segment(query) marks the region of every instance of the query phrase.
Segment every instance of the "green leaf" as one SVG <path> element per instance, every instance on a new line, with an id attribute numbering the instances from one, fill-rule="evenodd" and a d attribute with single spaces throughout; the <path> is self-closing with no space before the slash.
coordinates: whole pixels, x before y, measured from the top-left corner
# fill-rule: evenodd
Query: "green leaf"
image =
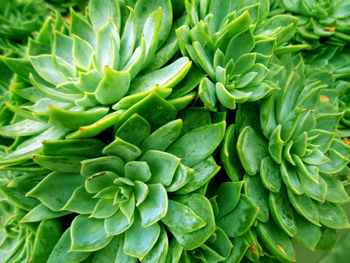
<path id="1" fill-rule="evenodd" d="M 167 233 L 165 229 L 161 225 L 161 230 L 160 235 L 157 242 L 154 246 L 149 252 L 143 259 L 142 262 L 147 263 L 152 263 L 165 262 L 167 256 L 169 244 Z"/>
<path id="2" fill-rule="evenodd" d="M 63 140 L 46 140 L 42 141 L 43 148 L 42 149 L 42 154 L 50 156 L 75 156 L 96 157 L 101 155 L 102 150 L 105 145 L 104 143 L 97 139 L 67 139 Z"/>
<path id="3" fill-rule="evenodd" d="M 226 123 L 221 121 L 220 123 L 208 125 L 194 129 L 188 132 L 177 140 L 174 144 L 170 146 L 167 151 L 181 158 L 181 162 L 185 165 L 192 167 L 200 162 L 206 158 L 213 153 L 213 151 L 217 148 L 224 136 Z"/>
<path id="4" fill-rule="evenodd" d="M 75 251 L 77 252 L 82 251 L 87 252 L 99 250 L 108 245 L 112 241 L 112 237 L 107 237 L 104 226 L 104 220 L 90 218 L 86 215 L 79 215 L 73 219 L 70 230 L 71 234 L 72 242 L 71 251 Z"/>
<path id="5" fill-rule="evenodd" d="M 117 205 L 113 205 L 113 199 L 104 199 L 102 198 L 98 200 L 90 216 L 90 218 L 93 218 L 102 219 L 110 217 L 114 214 L 116 213 L 119 208 Z"/>
<path id="6" fill-rule="evenodd" d="M 276 193 L 279 192 L 282 184 L 282 181 L 280 171 L 280 167 L 271 157 L 267 156 L 262 160 L 260 168 L 260 174 L 261 180 L 263 184 L 268 190 Z"/>
<path id="7" fill-rule="evenodd" d="M 325 181 L 327 185 L 326 200 L 333 203 L 342 203 L 349 202 L 350 198 L 340 180 L 336 179 L 334 176 L 325 174 L 320 174 L 320 175 Z"/>
<path id="8" fill-rule="evenodd" d="M 244 183 L 243 184 L 243 181 L 239 182 L 225 182 L 220 185 L 216 192 L 216 201 L 218 206 L 219 212 L 216 216 L 218 220 L 223 217 L 229 213 L 235 208 L 239 201 L 240 200 L 241 190 Z"/>
<path id="9" fill-rule="evenodd" d="M 72 55 L 74 59 L 75 62 L 81 67 L 85 69 L 89 68 L 94 51 L 93 47 L 86 41 L 83 39 L 75 35 L 73 35 L 73 50 L 72 48 L 73 53 Z M 90 72 L 86 74 L 80 72 L 80 76 L 90 76 Z M 80 82 L 77 86 L 78 88 L 82 86 Z M 84 90 L 88 89 L 84 87 Z"/>
<path id="10" fill-rule="evenodd" d="M 66 210 L 74 212 L 81 214 L 89 214 L 93 211 L 95 206 L 96 206 L 97 199 L 93 199 L 93 195 L 88 193 L 85 188 L 85 186 L 81 186 L 77 188 L 76 188 L 72 195 L 65 205 L 62 209 L 62 210 Z"/>
<path id="11" fill-rule="evenodd" d="M 271 156 L 273 160 L 279 164 L 281 164 L 282 160 L 282 155 L 283 147 L 285 143 L 281 138 L 281 125 L 278 125 L 272 132 L 272 133 L 269 140 L 268 149 Z"/>
<path id="12" fill-rule="evenodd" d="M 7 137 L 24 136 L 28 136 L 35 135 L 42 132 L 48 128 L 50 127 L 47 123 L 30 120 L 23 120 L 10 125 L 5 125 L 0 127 L 0 135 L 3 136 Z"/>
<path id="13" fill-rule="evenodd" d="M 165 217 L 168 209 L 168 198 L 167 193 L 163 185 L 159 184 L 149 184 L 148 187 L 149 192 L 147 196 L 143 202 L 137 207 L 140 213 L 142 221 L 142 226 L 147 227 L 155 223 L 161 219 Z"/>
<path id="14" fill-rule="evenodd" d="M 56 67 L 54 63 L 53 56 L 51 55 L 41 55 L 39 56 L 31 57 L 30 60 L 33 66 L 40 76 L 44 79 L 50 83 L 54 85 L 58 85 L 63 83 L 67 81 L 64 76 L 61 75 Z"/>
<path id="15" fill-rule="evenodd" d="M 228 44 L 226 51 L 225 58 L 225 62 L 227 63 L 231 58 L 235 61 L 242 55 L 250 52 L 253 48 L 255 44 L 254 37 L 250 29 L 249 29 L 232 38 Z"/>
<path id="16" fill-rule="evenodd" d="M 51 251 L 54 247 L 56 243 L 60 238 L 62 234 L 62 227 L 60 222 L 56 220 L 43 220 L 40 224 L 37 230 L 36 234 L 32 253 L 31 258 L 33 262 L 44 263 L 46 262 L 50 255 Z"/>
<path id="17" fill-rule="evenodd" d="M 204 220 L 207 224 L 203 227 L 195 231 L 188 233 L 182 233 L 177 229 L 169 228 L 170 231 L 181 245 L 182 245 L 184 249 L 192 250 L 200 246 L 205 243 L 208 238 L 214 233 L 215 229 L 215 224 L 213 211 L 209 200 L 202 195 L 196 194 L 189 195 L 185 195 L 174 198 L 175 201 L 183 204 L 187 206 L 198 216 Z"/>
<path id="18" fill-rule="evenodd" d="M 97 101 L 104 105 L 107 105 L 115 103 L 121 99 L 128 92 L 130 83 L 130 74 L 126 71 L 116 71 L 108 66 L 104 66 L 103 78 L 99 84 L 96 89 L 96 97 Z"/>
<path id="19" fill-rule="evenodd" d="M 235 127 L 234 123 L 227 128 L 221 149 L 220 154 L 220 158 L 222 162 L 225 169 L 225 171 L 231 180 L 235 182 L 240 180 L 242 177 L 243 173 L 241 165 L 239 161 L 238 156 L 236 150 L 236 144 Z"/>
<path id="20" fill-rule="evenodd" d="M 295 239 L 313 251 L 315 250 L 315 248 L 321 237 L 321 228 L 305 220 L 304 218 L 297 214 L 293 214 L 295 215 L 295 219 L 298 231 L 295 236 Z"/>
<path id="21" fill-rule="evenodd" d="M 195 170 L 184 165 L 183 165 L 180 163 L 176 170 L 172 181 L 170 185 L 166 187 L 167 192 L 174 192 L 180 189 L 190 182 L 192 179 L 194 175 Z"/>
<path id="22" fill-rule="evenodd" d="M 63 234 L 53 249 L 48 259 L 47 263 L 66 263 L 64 262 L 77 263 L 81 262 L 90 256 L 90 252 L 74 252 L 70 251 L 71 246 L 71 242 L 70 229 L 69 227 Z"/>
<path id="23" fill-rule="evenodd" d="M 189 233 L 197 230 L 207 225 L 207 223 L 200 217 L 189 207 L 181 203 L 169 199 L 169 204 L 168 211 L 166 215 L 161 221 L 171 229 L 175 229 L 183 233 Z"/>
<path id="24" fill-rule="evenodd" d="M 279 260 L 283 262 L 295 262 L 295 252 L 289 237 L 270 221 L 266 223 L 259 223 L 257 227 L 258 233 L 264 244 L 273 255 Z"/>
<path id="25" fill-rule="evenodd" d="M 64 156 L 49 156 L 37 154 L 33 154 L 31 157 L 33 161 L 42 167 L 55 171 L 59 172 L 68 173 L 79 173 L 81 168 L 81 164 L 80 162 L 87 158 L 86 157 L 82 157 L 72 156 L 68 157 Z"/>
<path id="26" fill-rule="evenodd" d="M 257 207 L 259 211 L 258 212 L 257 219 L 258 219 L 263 222 L 267 222 L 269 218 L 269 199 L 268 194 L 269 192 L 265 189 L 261 183 L 260 178 L 257 176 L 250 176 L 246 174 L 243 179 L 245 183 L 244 186 L 245 193 L 250 199 Z"/>
<path id="27" fill-rule="evenodd" d="M 34 188 L 28 193 L 27 192 L 27 196 L 35 197 L 39 199 L 42 203 L 52 210 L 57 211 L 63 208 L 72 195 L 75 189 L 80 186 L 84 183 L 84 178 L 77 174 L 65 173 L 53 172 L 46 177 Z"/>
<path id="28" fill-rule="evenodd" d="M 131 228 L 128 229 L 125 234 L 124 248 L 123 251 L 128 255 L 139 258 L 141 260 L 149 253 L 156 243 L 160 235 L 161 230 L 159 224 L 156 223 L 144 228 L 141 223 L 141 218 L 137 213 L 136 215 L 135 221 Z"/>
<path id="29" fill-rule="evenodd" d="M 141 159 L 141 161 L 145 161 L 148 165 L 150 169 L 152 175 L 150 179 L 149 183 L 160 183 L 165 186 L 170 185 L 174 176 L 176 170 L 180 162 L 179 158 L 171 154 L 164 152 L 152 150 L 147 151 Z"/>
<path id="30" fill-rule="evenodd" d="M 217 165 L 215 159 L 211 156 L 210 156 L 199 163 L 194 166 L 193 165 L 194 173 L 192 177 L 189 182 L 177 191 L 175 192 L 178 194 L 186 194 L 194 191 L 198 189 L 209 182 L 219 171 L 221 167 Z"/>
<path id="31" fill-rule="evenodd" d="M 51 219 L 57 218 L 61 217 L 70 213 L 69 211 L 61 211 L 57 212 L 53 211 L 42 204 L 39 204 L 39 205 L 35 207 L 31 210 L 22 218 L 20 222 L 26 223 L 31 222 L 36 222 Z"/>
<path id="32" fill-rule="evenodd" d="M 130 179 L 133 181 L 138 180 L 143 182 L 147 182 L 151 177 L 151 172 L 149 167 L 146 162 L 136 161 L 130 161 L 132 162 L 128 162 L 125 166 L 125 177 Z"/>
<path id="33" fill-rule="evenodd" d="M 125 161 L 126 162 L 135 160 L 137 157 L 141 155 L 141 150 L 136 146 L 125 141 L 120 138 L 117 137 L 114 141 L 106 146 L 103 150 L 103 154 L 107 155 L 111 155 L 119 157 Z"/>
<path id="34" fill-rule="evenodd" d="M 110 18 L 115 24 L 119 30 L 121 20 L 119 4 L 119 1 L 109 0 L 92 0 L 89 4 L 89 16 L 92 22 L 95 31 L 96 31 L 106 24 Z"/>
<path id="35" fill-rule="evenodd" d="M 237 152 L 243 167 L 249 175 L 253 175 L 259 172 L 260 170 L 261 161 L 268 155 L 267 148 L 267 143 L 264 138 L 257 134 L 252 127 L 246 126 L 239 135 L 237 142 Z"/>
<path id="36" fill-rule="evenodd" d="M 293 192 L 288 189 L 287 188 L 287 192 L 289 200 L 297 212 L 306 219 L 312 223 L 320 227 L 319 220 L 319 213 L 317 208 L 311 199 L 306 195 L 305 194 L 299 195 L 294 194 Z"/>
<path id="37" fill-rule="evenodd" d="M 216 106 L 217 102 L 217 97 L 216 90 L 215 86 L 213 82 L 207 78 L 203 77 L 200 82 L 198 91 L 198 95 L 200 99 L 201 99 L 208 110 L 215 111 L 217 110 Z"/>
<path id="38" fill-rule="evenodd" d="M 255 220 L 258 213 L 258 209 L 255 205 L 247 196 L 243 194 L 240 199 L 236 207 L 229 213 L 217 221 L 217 225 L 224 230 L 225 233 L 230 237 L 237 237 L 243 235 L 247 231 L 248 231 L 253 224 Z"/>
<path id="39" fill-rule="evenodd" d="M 108 236 L 112 236 L 121 234 L 127 230 L 133 225 L 135 216 L 133 214 L 130 219 L 127 218 L 121 210 L 118 210 L 114 215 L 110 217 L 105 219 L 104 223 L 106 232 Z"/>
<path id="40" fill-rule="evenodd" d="M 103 156 L 101 157 L 82 161 L 81 174 L 84 178 L 87 178 L 93 175 L 102 171 L 108 171 L 113 172 L 119 175 L 124 175 L 124 163 L 119 157 L 111 156 Z"/>
<path id="41" fill-rule="evenodd" d="M 272 216 L 276 224 L 287 234 L 292 237 L 297 233 L 297 227 L 294 219 L 293 210 L 290 205 L 289 201 L 286 195 L 283 191 L 279 191 L 281 192 L 277 193 L 270 192 L 269 199 L 270 208 Z"/>
<path id="42" fill-rule="evenodd" d="M 97 193 L 105 188 L 110 186 L 113 185 L 114 180 L 119 177 L 115 173 L 108 171 L 101 171 L 89 177 L 85 180 L 85 187 L 87 192 L 90 193 Z"/>
<path id="43" fill-rule="evenodd" d="M 283 182 L 285 183 L 288 188 L 296 194 L 300 195 L 301 194 L 304 192 L 304 189 L 299 179 L 299 177 L 295 170 L 295 168 L 290 164 L 287 161 L 283 160 L 281 166 L 280 170 Z"/>
<path id="44" fill-rule="evenodd" d="M 122 124 L 116 132 L 115 135 L 120 138 L 139 147 L 146 137 L 147 138 L 151 133 L 151 128 L 148 122 L 143 118 L 136 113 L 130 117 L 126 122 Z"/>
<path id="45" fill-rule="evenodd" d="M 318 211 L 319 209 L 320 219 L 320 223 L 325 226 L 328 227 L 335 229 L 345 228 L 349 228 L 350 226 L 347 216 L 345 212 L 339 204 L 337 204 L 329 202 L 324 202 L 326 203 L 317 203 Z"/>
<path id="46" fill-rule="evenodd" d="M 72 8 L 71 10 L 71 25 L 70 30 L 71 34 L 77 35 L 78 36 L 88 42 L 91 46 L 95 47 L 96 43 L 94 30 L 93 29 L 91 25 L 86 21 L 84 17 L 79 14 L 77 14 Z"/>
<path id="47" fill-rule="evenodd" d="M 75 111 L 62 109 L 51 105 L 49 108 L 49 122 L 54 125 L 56 125 L 67 128 L 71 130 L 78 130 L 81 126 L 85 126 L 91 124 L 105 116 L 108 112 L 108 108 L 101 107 L 97 108 L 92 108 L 86 111 Z"/>

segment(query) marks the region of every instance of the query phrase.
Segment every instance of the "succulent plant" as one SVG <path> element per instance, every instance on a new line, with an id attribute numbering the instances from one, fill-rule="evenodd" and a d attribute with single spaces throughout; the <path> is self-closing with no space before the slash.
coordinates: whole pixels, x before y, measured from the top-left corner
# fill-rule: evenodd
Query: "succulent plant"
<path id="1" fill-rule="evenodd" d="M 349 201 L 349 197 L 341 183 L 334 175 L 346 167 L 349 159 L 350 149 L 336 134 L 337 126 L 343 114 L 337 110 L 321 92 L 324 87 L 320 81 L 307 83 L 305 77 L 303 60 L 298 57 L 288 57 L 283 77 L 279 76 L 281 92 L 275 93 L 261 102 L 260 106 L 256 104 L 244 104 L 239 107 L 236 118 L 237 144 L 237 155 L 246 173 L 245 179 L 257 181 L 248 196 L 261 208 L 257 217 L 260 221 L 257 228 L 259 235 L 272 254 L 282 261 L 294 261 L 292 246 L 288 245 L 288 250 L 274 246 L 268 245 L 269 239 L 274 238 L 288 241 L 288 236 L 299 241 L 312 250 L 316 248 L 321 236 L 321 225 L 323 232 L 325 228 L 335 229 L 348 227 L 349 223 L 347 217 L 339 204 Z M 237 173 L 230 165 L 226 165 L 225 169 L 230 169 L 233 178 L 240 178 L 241 174 Z M 273 234 L 275 224 L 279 227 L 281 233 Z M 260 118 L 253 113 L 260 110 Z"/>
<path id="2" fill-rule="evenodd" d="M 38 17 L 44 21 L 33 31 L 26 47 L 21 44 L 19 52 L 2 52 L 0 58 L 0 210 L 0 262 L 96 263 L 111 262 L 209 263 L 226 262 L 296 262 L 293 238 L 312 250 L 329 250 L 335 246 L 338 238 L 337 230 L 350 227 L 348 219 L 341 205 L 350 201 L 346 188 L 350 180 L 350 161 L 348 101 L 350 56 L 347 44 L 347 3 L 343 1 L 274 1 L 242 0 L 238 1 L 172 0 L 50 0 L 39 8 L 56 8 L 56 13 L 44 19 L 49 12 L 36 13 L 35 9 L 24 19 Z M 5 2 L 14 8 L 3 13 L 6 21 L 13 15 L 42 1 Z M 311 41 L 305 30 L 321 36 Z M 320 25 L 331 32 L 327 35 L 318 31 Z M 338 19 L 324 18 L 325 13 Z M 0 49 L 7 45 L 0 42 Z"/>
<path id="3" fill-rule="evenodd" d="M 162 99 L 156 93 L 152 93 L 122 115 L 115 129 L 115 139 L 107 145 L 95 139 L 79 139 L 51 141 L 43 141 L 42 154 L 35 154 L 31 157 L 36 164 L 53 171 L 30 191 L 26 196 L 35 197 L 49 209 L 57 212 L 66 210 L 80 214 L 74 219 L 70 228 L 71 244 L 70 251 L 89 252 L 99 250 L 107 246 L 115 237 L 123 248 L 121 253 L 145 261 L 154 260 L 158 249 L 166 250 L 168 246 L 168 238 L 164 226 L 174 237 L 185 250 L 192 250 L 202 245 L 213 233 L 215 229 L 214 217 L 209 200 L 200 193 L 191 193 L 203 186 L 220 170 L 211 155 L 221 142 L 225 129 L 225 122 L 209 124 L 187 131 L 188 127 L 183 127 L 181 119 L 171 120 L 176 116 L 176 112 L 171 104 Z M 51 254 L 48 262 L 57 262 L 53 259 L 60 257 L 62 259 L 71 257 L 70 253 L 64 255 L 62 251 Z M 36 206 L 28 215 L 33 215 L 38 208 Z M 67 241 L 63 238 L 56 247 Z M 55 185 L 55 192 L 49 191 Z M 124 236 L 120 241 L 118 236 Z M 163 252 L 162 257 L 167 255 Z"/>
<path id="4" fill-rule="evenodd" d="M 1 262 L 45 262 L 50 254 L 54 246 L 62 234 L 62 226 L 60 221 L 54 219 L 46 220 L 36 223 L 27 223 L 21 221 L 24 215 L 38 203 L 34 198 L 26 198 L 24 194 L 38 179 L 43 177 L 43 173 L 37 172 L 36 174 L 20 173 L 15 173 L 1 172 L 0 193 L 0 231 L 1 235 L 0 246 L 0 258 Z"/>
<path id="5" fill-rule="evenodd" d="M 292 35 L 296 25 L 296 19 L 290 16 L 281 15 L 270 19 L 265 19 L 269 11 L 269 1 L 195 1 L 186 1 L 187 19 L 187 24 L 176 30 L 182 54 L 187 55 L 208 75 L 201 80 L 199 88 L 199 96 L 208 110 L 217 111 L 220 104 L 229 109 L 236 109 L 236 103 L 257 101 L 267 96 L 272 90 L 277 89 L 276 84 L 270 80 L 279 70 L 277 66 L 270 63 L 276 44 L 281 52 L 295 51 L 303 47 L 282 47 Z"/>
<path id="6" fill-rule="evenodd" d="M 0 11 L 0 54 L 5 54 L 11 56 L 23 56 L 25 51 L 25 47 L 28 37 L 32 36 L 33 32 L 38 31 L 41 27 L 44 20 L 51 10 L 43 1 L 39 0 L 32 1 L 24 0 L 2 0 L 2 7 Z"/>
<path id="7" fill-rule="evenodd" d="M 276 6 L 280 12 L 288 11 L 299 18 L 296 37 L 295 40 L 309 45 L 311 50 L 325 44 L 327 45 L 342 46 L 348 44 L 350 40 L 349 29 L 349 3 L 345 0 L 332 0 L 328 1 L 308 0 L 282 0 Z"/>

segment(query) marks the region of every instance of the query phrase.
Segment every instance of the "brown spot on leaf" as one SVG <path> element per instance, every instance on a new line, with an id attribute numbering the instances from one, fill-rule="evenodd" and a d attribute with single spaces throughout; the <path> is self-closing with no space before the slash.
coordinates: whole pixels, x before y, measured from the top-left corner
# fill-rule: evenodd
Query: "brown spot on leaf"
<path id="1" fill-rule="evenodd" d="M 321 100 L 329 102 L 330 100 L 327 96 L 321 95 L 320 94 L 320 98 Z"/>
<path id="2" fill-rule="evenodd" d="M 259 253 L 257 245 L 253 243 L 254 244 L 250 244 L 250 248 L 249 248 L 252 253 L 256 256 L 259 256 Z"/>
<path id="3" fill-rule="evenodd" d="M 335 31 L 336 28 L 333 26 L 326 26 L 325 25 L 324 30 L 333 31 L 331 32 Z"/>
<path id="4" fill-rule="evenodd" d="M 344 139 L 343 137 L 343 141 L 348 145 L 350 145 L 350 138 L 345 137 Z"/>
<path id="5" fill-rule="evenodd" d="M 281 246 L 277 244 L 277 248 L 284 254 L 287 255 L 287 254 L 282 246 Z"/>

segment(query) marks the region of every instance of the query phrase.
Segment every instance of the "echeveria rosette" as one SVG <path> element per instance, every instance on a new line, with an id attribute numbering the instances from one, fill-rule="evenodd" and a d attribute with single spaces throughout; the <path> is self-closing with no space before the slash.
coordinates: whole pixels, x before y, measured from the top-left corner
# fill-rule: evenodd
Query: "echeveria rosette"
<path id="1" fill-rule="evenodd" d="M 0 193 L 0 262 L 45 262 L 50 254 L 55 244 L 62 234 L 62 227 L 60 222 L 54 219 L 50 219 L 39 222 L 32 223 L 22 221 L 24 215 L 38 203 L 36 199 L 24 197 L 24 194 L 31 185 L 35 185 L 35 181 L 43 177 L 42 174 L 17 173 L 1 172 Z"/>
<path id="2" fill-rule="evenodd" d="M 152 111 L 152 106 L 159 111 L 159 105 L 153 104 L 134 114 L 127 114 L 123 122 L 117 126 L 114 141 L 103 147 L 101 155 L 96 158 L 88 159 L 80 155 L 84 150 L 79 150 L 79 139 L 69 139 L 58 141 L 44 141 L 42 154 L 36 154 L 31 158 L 39 165 L 54 171 L 29 192 L 28 196 L 36 197 L 47 207 L 54 211 L 69 211 L 81 214 L 74 219 L 70 228 L 72 254 L 67 251 L 54 252 L 50 257 L 49 262 L 53 262 L 56 257 L 68 258 L 77 253 L 83 256 L 92 251 L 103 254 L 102 249 L 110 249 L 108 244 L 118 239 L 121 244 L 123 257 L 133 257 L 145 261 L 159 257 L 165 259 L 169 241 L 165 228 L 172 234 L 184 250 L 192 250 L 202 245 L 213 233 L 215 229 L 214 215 L 209 200 L 199 190 L 207 185 L 209 181 L 220 169 L 211 155 L 221 142 L 225 129 L 225 122 L 202 125 L 193 129 L 189 128 L 194 123 L 189 123 L 186 118 L 169 121 L 165 118 L 170 114 L 171 104 L 163 100 L 162 110 L 168 108 L 161 116 L 146 115 Z M 68 238 L 63 235 L 56 248 L 60 247 L 62 242 L 66 242 Z M 54 194 L 47 191 L 52 185 L 56 185 Z M 159 249 L 164 252 L 154 256 Z M 210 113 L 203 111 L 206 117 Z M 158 124 L 163 120 L 164 125 Z M 60 195 L 60 199 L 53 197 Z"/>
<path id="3" fill-rule="evenodd" d="M 167 38 L 171 25 L 171 6 L 169 1 L 160 1 L 161 8 L 146 7 L 146 1 L 139 1 L 135 6 L 135 11 L 126 8 L 121 1 L 91 1 L 89 7 L 89 21 L 72 10 L 72 21 L 70 25 L 70 36 L 67 32 L 67 25 L 58 14 L 55 21 L 50 17 L 44 24 L 37 39 L 30 41 L 28 48 L 29 59 L 1 58 L 17 75 L 13 82 L 11 92 L 20 98 L 21 103 L 11 102 L 6 106 L 25 120 L 16 119 L 12 124 L 1 127 L 1 135 L 13 138 L 31 136 L 30 140 L 24 142 L 11 150 L 7 156 L 0 163 L 5 164 L 19 163 L 29 159 L 30 155 L 40 150 L 40 141 L 59 139 L 67 135 L 71 138 L 93 137 L 114 125 L 122 111 L 126 111 L 133 105 L 154 92 L 163 98 L 169 96 L 173 88 L 184 78 L 191 66 L 191 62 L 185 56 L 173 62 L 168 62 L 177 51 L 177 42 L 174 30 Z M 178 109 L 186 107 L 195 97 L 193 93 L 172 97 L 172 104 Z M 165 62 L 169 64 L 161 69 Z M 113 107 L 116 111 L 109 109 L 116 102 Z M 145 74 L 138 74 L 142 69 Z M 152 59 L 153 63 L 148 67 Z M 126 13 L 125 17 L 120 15 Z"/>
<path id="4" fill-rule="evenodd" d="M 24 55 L 25 51 L 25 45 L 28 39 L 32 34 L 40 29 L 46 17 L 51 11 L 50 7 L 40 0 L 30 1 L 26 0 L 22 1 L 14 0 L 2 0 L 2 7 L 0 11 L 0 54 L 18 57 Z"/>
<path id="5" fill-rule="evenodd" d="M 350 130 L 349 132 L 350 122 L 349 96 L 350 88 L 350 52 L 349 48 L 327 46 L 325 47 L 321 47 L 313 51 L 305 53 L 305 63 L 308 65 L 307 70 L 311 73 L 307 75 L 309 79 L 321 79 L 326 85 L 327 83 L 329 89 L 335 90 L 338 94 L 338 98 L 337 102 L 340 111 L 344 111 L 343 116 L 338 126 L 342 137 L 350 137 Z"/>
<path id="6" fill-rule="evenodd" d="M 214 1 L 210 2 L 194 1 L 186 1 L 187 15 L 187 24 L 176 30 L 182 54 L 187 55 L 208 75 L 199 84 L 199 96 L 208 110 L 218 111 L 218 104 L 230 109 L 236 109 L 236 103 L 256 101 L 268 95 L 272 90 L 277 88 L 275 83 L 271 81 L 272 76 L 278 72 L 279 68 L 269 62 L 276 46 L 284 44 L 292 35 L 294 28 L 295 20 L 282 16 L 272 21 L 265 20 L 269 10 L 269 1 Z"/>
<path id="7" fill-rule="evenodd" d="M 324 100 L 321 91 L 326 87 L 319 82 L 306 84 L 303 61 L 297 57 L 293 59 L 288 57 L 285 71 L 281 72 L 285 77 L 279 76 L 281 91 L 273 94 L 259 104 L 247 104 L 239 106 L 236 118 L 237 146 L 237 155 L 246 173 L 248 195 L 260 208 L 258 216 L 258 233 L 271 253 L 282 260 L 293 261 L 293 254 L 271 245 L 269 238 L 276 236 L 271 233 L 275 224 L 279 227 L 281 238 L 287 240 L 288 236 L 293 237 L 311 249 L 315 249 L 321 237 L 321 225 L 323 234 L 326 228 L 334 229 L 345 228 L 349 226 L 348 220 L 340 204 L 350 200 L 342 184 L 334 175 L 341 170 L 348 164 L 350 155 L 350 147 L 337 137 L 336 129 L 343 113 L 338 111 L 332 104 Z M 253 177 L 255 182 L 255 191 L 249 191 L 249 182 Z M 260 119 L 255 114 L 260 109 Z"/>
<path id="8" fill-rule="evenodd" d="M 309 1 L 303 0 L 281 0 L 281 5 L 288 11 L 299 18 L 297 30 L 296 40 L 309 45 L 314 49 L 325 44 L 328 45 L 343 46 L 350 42 L 349 28 L 350 17 L 349 6 L 349 2 L 345 0 L 313 0 Z"/>

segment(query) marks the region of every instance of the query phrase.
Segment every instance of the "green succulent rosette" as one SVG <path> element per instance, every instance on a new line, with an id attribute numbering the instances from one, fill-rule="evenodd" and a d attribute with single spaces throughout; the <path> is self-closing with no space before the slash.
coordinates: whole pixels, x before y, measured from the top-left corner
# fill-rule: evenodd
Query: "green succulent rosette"
<path id="1" fill-rule="evenodd" d="M 169 240 L 168 232 L 174 237 L 184 250 L 193 250 L 203 245 L 215 231 L 215 220 L 210 202 L 204 195 L 209 181 L 220 169 L 211 155 L 221 142 L 225 131 L 225 121 L 213 123 L 209 112 L 199 108 L 188 109 L 178 114 L 184 118 L 174 120 L 176 116 L 175 108 L 156 93 L 152 93 L 129 110 L 123 113 L 115 127 L 115 139 L 106 144 L 96 139 L 72 139 L 44 141 L 42 151 L 31 156 L 33 162 L 42 167 L 52 171 L 26 195 L 40 200 L 41 204 L 30 211 L 23 219 L 28 222 L 35 222 L 46 218 L 45 213 L 50 217 L 54 214 L 68 211 L 79 214 L 57 244 L 47 262 L 64 262 L 76 256 L 82 260 L 95 251 L 96 263 L 101 256 L 106 256 L 105 250 L 111 250 L 110 243 L 119 242 L 120 252 L 116 249 L 110 257 L 110 261 L 122 256 L 135 263 L 138 259 L 144 262 L 155 260 L 162 263 L 166 259 Z M 193 122 L 195 116 L 198 120 Z"/>
<path id="2" fill-rule="evenodd" d="M 15 172 L 10 173 L 1 171 L 0 194 L 0 262 L 45 262 L 50 254 L 55 244 L 62 234 L 62 225 L 58 220 L 54 219 L 43 220 L 42 222 L 28 223 L 21 221 L 27 212 L 37 205 L 38 201 L 33 198 L 28 198 L 24 196 L 25 192 L 39 180 L 44 177 L 44 173 L 37 171 L 34 175 L 33 173 Z"/>
<path id="3" fill-rule="evenodd" d="M 349 48 L 341 48 L 329 46 L 319 48 L 312 52 L 305 53 L 305 61 L 308 66 L 307 68 L 309 72 L 307 77 L 310 79 L 320 79 L 327 84 L 329 89 L 333 89 L 338 95 L 338 101 L 337 101 L 340 111 L 344 112 L 343 116 L 339 124 L 338 128 L 341 132 L 341 137 L 350 137 L 349 127 L 350 125 L 350 113 L 349 104 L 350 80 L 349 76 L 350 70 L 350 55 Z M 331 97 L 337 96 L 335 94 Z"/>
<path id="4" fill-rule="evenodd" d="M 0 136 L 14 139 L 27 137 L 25 141 L 20 140 L 8 150 L 8 154 L 0 162 L 3 166 L 27 161 L 41 146 L 40 141 L 59 139 L 65 136 L 69 138 L 87 138 L 95 136 L 114 125 L 121 112 L 126 110 L 153 92 L 164 98 L 168 97 L 174 87 L 179 89 L 177 84 L 185 77 L 191 66 L 189 58 L 181 57 L 169 62 L 178 49 L 174 30 L 171 30 L 171 3 L 167 1 L 156 2 L 164 8 L 146 8 L 146 1 L 139 1 L 135 6 L 135 11 L 126 7 L 122 1 L 91 1 L 89 7 L 89 20 L 71 10 L 72 21 L 70 25 L 65 22 L 59 14 L 56 19 L 48 18 L 44 24 L 36 39 L 29 42 L 26 58 L 20 59 L 2 57 L 2 61 L 15 73 L 10 92 L 17 99 L 6 104 L 6 108 L 15 113 L 15 120 L 0 127 Z M 178 94 L 169 99 L 177 110 L 184 108 L 195 98 L 195 92 Z"/>
<path id="5" fill-rule="evenodd" d="M 287 10 L 299 18 L 297 30 L 296 41 L 310 45 L 311 50 L 324 45 L 343 46 L 350 42 L 349 27 L 349 3 L 345 0 L 331 0 L 323 1 L 313 0 L 309 1 L 303 0 L 284 0 L 279 3 L 279 8 L 281 12 Z"/>
<path id="6" fill-rule="evenodd" d="M 199 87 L 199 97 L 208 110 L 217 111 L 222 106 L 229 109 L 235 109 L 237 103 L 257 101 L 267 96 L 272 90 L 277 89 L 276 83 L 270 80 L 279 70 L 278 66 L 271 63 L 271 58 L 277 45 L 280 53 L 298 50 L 304 46 L 284 46 L 293 34 L 296 24 L 296 17 L 281 15 L 270 19 L 266 19 L 269 9 L 269 1 L 186 1 L 187 24 L 176 30 L 180 48 L 182 54 L 187 55 L 193 60 L 195 64 L 208 75 L 201 80 Z"/>
<path id="7" fill-rule="evenodd" d="M 37 0 L 33 1 L 21 0 L 3 0 L 0 12 L 0 54 L 12 56 L 20 56 L 24 55 L 25 49 L 25 45 L 27 42 L 28 37 L 32 36 L 34 32 L 40 29 L 44 20 L 51 10 L 43 1 Z"/>
<path id="8" fill-rule="evenodd" d="M 236 118 L 236 126 L 228 128 L 226 138 L 233 138 L 224 142 L 221 156 L 226 172 L 233 181 L 240 180 L 245 171 L 244 179 L 247 183 L 246 195 L 260 208 L 258 215 L 257 232 L 264 245 L 278 260 L 292 262 L 294 258 L 294 251 L 288 238 L 294 238 L 312 250 L 317 246 L 327 250 L 333 246 L 336 239 L 329 239 L 327 244 L 323 244 L 322 240 L 328 240 L 322 236 L 332 233 L 337 229 L 349 227 L 349 222 L 340 204 L 349 201 L 349 197 L 345 190 L 343 185 L 336 175 L 346 167 L 349 162 L 350 154 L 350 147 L 343 142 L 337 133 L 337 126 L 343 114 L 324 93 L 327 86 L 320 81 L 307 81 L 303 61 L 298 57 L 293 58 L 287 57 L 286 69 L 282 72 L 285 76 L 279 76 L 281 91 L 274 93 L 259 104 L 255 103 L 247 103 L 238 107 Z M 241 167 L 237 167 L 236 163 L 240 163 Z M 285 247 L 280 243 L 287 243 Z M 251 180 L 251 191 L 249 184 Z M 255 113 L 259 112 L 260 116 Z"/>

